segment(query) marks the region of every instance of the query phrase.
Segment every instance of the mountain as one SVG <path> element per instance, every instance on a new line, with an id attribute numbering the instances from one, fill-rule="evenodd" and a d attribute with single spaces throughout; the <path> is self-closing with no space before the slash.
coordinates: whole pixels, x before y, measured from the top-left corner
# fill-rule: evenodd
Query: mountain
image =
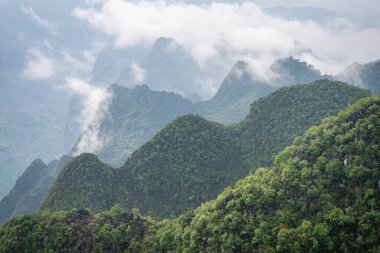
<path id="1" fill-rule="evenodd" d="M 45 200 L 42 205 L 42 208 L 46 208 L 46 206 L 55 206 L 59 209 L 64 209 L 64 207 L 71 204 L 80 205 L 91 208 L 95 211 L 99 211 L 108 208 L 110 200 L 112 196 L 112 181 L 113 173 L 110 167 L 103 163 L 93 154 L 84 154 L 75 158 L 68 163 L 60 173 L 58 177 L 55 181 L 52 187 L 55 191 L 49 191 L 46 196 L 47 201 Z M 74 192 L 86 194 L 81 196 L 80 194 L 76 195 L 69 194 Z"/>
<path id="2" fill-rule="evenodd" d="M 311 126 L 319 124 L 322 119 L 328 116 L 334 115 L 359 99 L 365 97 L 370 96 L 370 92 L 341 82 L 328 80 L 319 80 L 306 85 L 300 85 L 287 87 L 283 87 L 267 96 L 252 103 L 250 111 L 247 117 L 239 124 L 240 132 L 242 133 L 241 142 L 245 149 L 246 159 L 250 166 L 254 168 L 262 166 L 271 166 L 274 156 L 285 147 L 291 144 L 294 138 L 300 135 L 304 132 Z"/>
<path id="3" fill-rule="evenodd" d="M 219 122 L 228 124 L 237 122 L 244 118 L 244 117 L 249 111 L 249 105 L 254 101 L 269 94 L 275 88 L 268 83 L 255 78 L 250 71 L 248 63 L 244 61 L 238 61 L 224 80 L 217 92 L 212 99 L 200 104 L 202 113 L 207 118 Z"/>
<path id="4" fill-rule="evenodd" d="M 122 82 L 127 84 L 134 83 L 140 79 L 140 84 L 145 83 L 149 84 L 152 89 L 157 90 L 163 90 L 177 93 L 186 97 L 197 93 L 194 89 L 197 85 L 202 74 L 201 70 L 198 64 L 190 54 L 175 39 L 162 37 L 156 40 L 151 49 L 146 55 L 146 56 L 129 64 L 119 78 Z M 139 78 L 135 75 L 140 75 L 140 78 Z"/>
<path id="5" fill-rule="evenodd" d="M 222 192 L 216 199 L 203 204 L 194 211 L 187 212 L 177 218 L 156 222 L 150 218 L 141 217 L 135 209 L 132 213 L 125 212 L 118 204 L 109 211 L 92 216 L 87 210 L 81 209 L 68 212 L 42 212 L 29 216 L 16 217 L 0 228 L 0 251 L 5 252 L 43 251 L 122 252 L 128 251 L 163 252 L 311 252 L 377 252 L 380 242 L 378 234 L 380 210 L 380 193 L 378 183 L 380 179 L 378 154 L 380 145 L 380 97 L 370 97 L 359 101 L 337 116 L 325 119 L 321 125 L 311 127 L 304 136 L 296 138 L 294 144 L 277 155 L 274 165 L 271 169 L 261 168 Z"/>
<path id="6" fill-rule="evenodd" d="M 140 85 L 143 80 L 139 80 L 135 75 L 136 73 L 133 72 L 133 68 L 134 64 L 140 64 L 146 57 L 149 51 L 147 48 L 140 46 L 136 46 L 132 48 L 120 49 L 115 48 L 106 46 L 101 51 L 96 58 L 91 74 L 91 83 L 103 86 L 118 82 L 125 83 L 131 86 Z"/>
<path id="7" fill-rule="evenodd" d="M 170 121 L 178 116 L 197 111 L 195 105 L 177 94 L 163 91 L 153 91 L 146 85 L 137 86 L 132 89 L 113 84 L 107 91 L 113 96 L 106 117 L 101 121 L 99 135 L 104 137 L 103 148 L 97 153 L 101 159 L 115 166 L 121 166 L 131 154 L 135 150 L 151 138 Z M 72 148 L 75 152 L 77 147 Z"/>
<path id="8" fill-rule="evenodd" d="M 193 113 L 199 114 L 209 119 L 228 124 L 240 121 L 248 112 L 250 103 L 266 95 L 275 88 L 268 83 L 260 80 L 253 76 L 247 62 L 239 61 L 226 77 L 216 95 L 209 101 L 197 103 L 192 103 L 178 95 L 168 92 L 153 91 L 145 85 L 128 88 L 113 84 L 108 90 L 112 97 L 108 112 L 100 123 L 99 137 L 103 140 L 103 147 L 95 153 L 104 161 L 114 166 L 121 166 L 132 153 L 156 134 L 162 128 L 177 116 Z M 79 140 L 81 132 L 81 126 L 78 122 L 78 117 L 83 108 L 81 96 L 75 95 L 71 98 L 63 139 L 65 150 L 70 150 L 72 143 L 77 143 L 73 149 L 73 153 L 77 153 Z M 26 212 L 32 202 L 30 196 L 25 196 L 17 205 Z M 44 194 L 52 183 L 53 177 L 48 180 L 37 183 Z M 41 200 L 33 202 L 37 207 Z M 305 63 L 296 61 L 301 66 Z M 29 202 L 22 205 L 23 201 Z M 32 206 L 31 210 L 36 210 Z"/>
<path id="9" fill-rule="evenodd" d="M 146 237 L 144 247 L 156 251 L 173 251 L 180 252 L 184 250 L 211 252 L 258 252 L 370 252 L 378 250 L 380 239 L 378 235 L 380 208 L 380 193 L 378 184 L 380 179 L 378 154 L 380 150 L 380 98 L 376 97 L 362 100 L 337 116 L 328 118 L 320 126 L 310 128 L 305 135 L 295 140 L 294 145 L 287 148 L 276 157 L 275 164 L 271 169 L 261 168 L 252 175 L 238 182 L 234 188 L 228 188 L 214 200 L 203 205 L 194 212 L 186 214 L 174 220 L 164 221 L 152 235 Z"/>
<path id="10" fill-rule="evenodd" d="M 111 169 L 100 162 L 95 156 L 85 155 L 80 156 L 70 164 L 69 168 L 63 170 L 42 204 L 42 209 L 61 210 L 69 210 L 73 208 L 86 208 L 89 203 L 96 211 L 105 210 L 117 202 L 129 209 L 136 207 L 146 214 L 161 218 L 176 215 L 215 197 L 222 190 L 257 167 L 271 164 L 273 158 L 278 151 L 291 144 L 292 140 L 311 126 L 320 123 L 321 119 L 335 114 L 361 98 L 369 96 L 368 91 L 338 82 L 324 80 L 305 85 L 286 87 L 282 88 L 252 104 L 250 114 L 239 124 L 226 127 L 193 115 L 182 116 L 170 123 L 149 141 L 131 155 L 124 165 L 116 169 Z M 106 174 L 107 189 L 95 191 L 100 175 Z M 96 170 L 92 170 L 85 164 L 96 164 Z M 114 175 L 109 179 L 108 173 Z"/>
<path id="11" fill-rule="evenodd" d="M 37 182 L 38 182 L 42 179 L 44 175 L 48 173 L 48 167 L 40 160 L 35 160 L 31 164 L 17 181 L 15 186 L 9 194 L 1 200 L 0 205 L 0 224 L 4 223 L 7 220 L 12 216 L 15 208 L 17 204 L 21 199 L 24 195 L 31 191 L 35 187 Z"/>
<path id="12" fill-rule="evenodd" d="M 40 159 L 33 161 L 19 178 L 13 188 L 0 202 L 0 225 L 12 217 L 16 215 L 33 213 L 39 210 L 43 199 L 57 176 L 59 171 L 67 164 L 71 157 L 67 156 L 63 156 L 60 160 L 53 160 L 47 165 L 43 163 Z"/>
<path id="13" fill-rule="evenodd" d="M 115 84 L 109 87 L 109 92 L 112 96 L 107 115 L 100 123 L 100 129 L 99 136 L 104 139 L 103 146 L 96 154 L 103 160 L 114 166 L 120 166 L 130 155 L 134 151 L 151 138 L 162 128 L 177 116 L 193 113 L 201 115 L 209 119 L 225 124 L 237 123 L 248 113 L 250 104 L 254 101 L 265 96 L 275 89 L 271 82 L 261 80 L 252 74 L 248 63 L 244 61 L 238 61 L 222 83 L 218 91 L 212 99 L 204 102 L 193 103 L 176 94 L 169 92 L 152 90 L 146 85 L 139 85 L 134 88 L 128 88 Z M 277 71 L 275 85 L 296 84 L 288 82 L 306 82 L 320 78 L 319 72 L 304 62 L 290 58 L 278 60 L 270 69 L 271 72 Z M 178 46 L 174 40 L 160 38 L 152 50 L 157 54 L 173 43 Z M 65 139 L 70 143 L 73 136 L 78 136 L 78 126 L 74 123 L 66 125 Z M 70 108 L 71 115 L 75 115 L 75 111 L 79 106 L 79 102 L 73 98 Z M 73 149 L 74 153 L 78 150 L 77 144 Z M 161 55 L 156 57 L 161 59 Z"/>
<path id="14" fill-rule="evenodd" d="M 311 65 L 305 62 L 299 60 L 292 57 L 283 58 L 279 59 L 272 64 L 267 71 L 267 76 L 271 77 L 271 84 L 281 86 L 287 85 L 302 84 L 311 82 L 319 79 L 326 78 L 321 75 L 320 71 L 315 68 Z"/>
<path id="15" fill-rule="evenodd" d="M 63 153 L 63 129 L 70 96 L 66 91 L 56 89 L 55 83 L 63 83 L 62 77 L 59 72 L 65 72 L 63 76 L 67 75 L 66 71 L 70 67 L 66 61 L 70 61 L 70 65 L 75 63 L 76 58 L 82 59 L 84 50 L 91 46 L 94 41 L 91 37 L 93 33 L 84 22 L 80 22 L 71 14 L 74 8 L 80 6 L 84 7 L 85 1 L 68 0 L 58 5 L 46 0 L 32 1 L 19 0 L 11 1 L 0 2 L 0 29 L 2 33 L 0 40 L 0 176 L 0 198 L 6 195 L 11 189 L 25 168 L 37 157 L 45 161 L 52 160 Z"/>
<path id="16" fill-rule="evenodd" d="M 336 76 L 336 79 L 344 81 L 371 90 L 372 94 L 375 95 L 379 94 L 380 90 L 380 60 L 379 60 L 365 64 L 361 64 L 355 63 L 350 66 Z"/>

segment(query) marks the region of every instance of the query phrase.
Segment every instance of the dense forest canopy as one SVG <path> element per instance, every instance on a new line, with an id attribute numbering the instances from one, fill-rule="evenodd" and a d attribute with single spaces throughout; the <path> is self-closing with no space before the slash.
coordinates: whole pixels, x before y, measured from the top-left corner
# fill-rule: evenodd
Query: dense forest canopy
<path id="1" fill-rule="evenodd" d="M 226 127 L 220 124 L 211 122 L 195 115 L 182 116 L 170 123 L 152 139 L 135 152 L 131 156 L 121 168 L 111 169 L 103 164 L 93 155 L 82 155 L 72 161 L 61 173 L 47 195 L 42 205 L 42 210 L 69 210 L 73 208 L 91 208 L 95 211 L 105 211 L 118 202 L 126 209 L 139 208 L 142 213 L 157 218 L 171 217 L 193 208 L 217 196 L 226 186 L 230 186 L 256 168 L 262 166 L 271 166 L 274 156 L 282 149 L 291 144 L 295 137 L 306 131 L 310 126 L 319 124 L 324 117 L 334 115 L 359 99 L 370 95 L 369 91 L 335 81 L 323 80 L 308 84 L 282 88 L 252 104 L 250 112 L 243 122 Z M 102 180 L 100 175 L 107 175 Z"/>
<path id="2" fill-rule="evenodd" d="M 174 252 L 253 252 L 375 252 L 379 251 L 380 203 L 379 173 L 380 133 L 380 97 L 369 97 L 361 100 L 335 117 L 327 117 L 321 125 L 312 127 L 301 137 L 296 138 L 293 145 L 278 154 L 272 169 L 261 168 L 224 191 L 214 200 L 205 203 L 194 211 L 186 212 L 177 218 L 156 222 L 148 217 L 144 218 L 135 209 L 130 213 L 124 211 L 120 205 L 116 205 L 109 211 L 93 215 L 84 209 L 74 210 L 67 212 L 40 212 L 34 215 L 20 216 L 13 219 L 0 229 L 0 251 L 5 252 L 65 252 L 69 251 L 94 252 Z"/>

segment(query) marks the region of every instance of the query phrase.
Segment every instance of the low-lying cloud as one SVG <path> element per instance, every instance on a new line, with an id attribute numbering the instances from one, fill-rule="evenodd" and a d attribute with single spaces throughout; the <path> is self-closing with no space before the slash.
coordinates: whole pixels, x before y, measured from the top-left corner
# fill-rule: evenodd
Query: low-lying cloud
<path id="1" fill-rule="evenodd" d="M 63 88 L 68 90 L 78 95 L 82 98 L 82 104 L 80 105 L 82 109 L 80 114 L 76 120 L 80 123 L 82 135 L 78 143 L 75 148 L 74 155 L 77 155 L 86 152 L 94 153 L 102 148 L 103 144 L 104 138 L 99 135 L 101 121 L 106 115 L 111 96 L 104 88 L 95 87 L 80 79 L 76 78 L 67 78 L 66 83 Z"/>
<path id="2" fill-rule="evenodd" d="M 309 21 L 286 20 L 268 15 L 259 7 L 250 1 L 239 4 L 227 3 L 214 3 L 203 5 L 194 5 L 181 2 L 169 3 L 162 1 L 136 1 L 108 0 L 92 5 L 88 8 L 76 8 L 73 13 L 77 17 L 88 22 L 94 27 L 103 32 L 113 39 L 116 48 L 131 47 L 141 44 L 150 45 L 159 37 L 164 36 L 174 38 L 187 49 L 201 66 L 221 53 L 219 46 L 223 43 L 232 55 L 231 62 L 247 56 L 267 66 L 278 58 L 292 55 L 313 64 L 324 73 L 335 74 L 354 61 L 367 62 L 380 57 L 380 28 L 360 28 L 347 19 L 338 17 L 327 23 L 321 24 Z"/>

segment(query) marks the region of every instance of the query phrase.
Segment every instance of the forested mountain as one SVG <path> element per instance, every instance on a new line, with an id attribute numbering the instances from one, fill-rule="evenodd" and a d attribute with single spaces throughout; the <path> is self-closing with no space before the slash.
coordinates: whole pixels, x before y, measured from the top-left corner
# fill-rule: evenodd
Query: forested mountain
<path id="1" fill-rule="evenodd" d="M 361 64 L 355 63 L 350 66 L 336 76 L 337 79 L 359 86 L 369 89 L 375 96 L 379 94 L 380 90 L 380 60 L 379 60 L 365 64 Z"/>
<path id="2" fill-rule="evenodd" d="M 326 80 L 319 80 L 309 84 L 281 88 L 264 98 L 252 103 L 249 115 L 238 125 L 241 136 L 241 143 L 245 149 L 244 154 L 250 167 L 270 166 L 275 155 L 285 147 L 291 144 L 294 138 L 304 132 L 311 126 L 319 124 L 322 119 L 331 115 L 335 115 L 349 105 L 355 102 L 360 98 L 370 96 L 370 92 L 341 82 Z"/>
<path id="3" fill-rule="evenodd" d="M 67 212 L 42 212 L 28 216 L 21 216 L 13 219 L 0 229 L 0 250 L 4 252 L 44 251 L 63 252 L 78 250 L 84 252 L 139 252 L 179 252 L 183 251 L 198 252 L 311 252 L 375 252 L 379 250 L 380 240 L 378 234 L 380 210 L 380 193 L 378 183 L 380 179 L 378 154 L 380 145 L 380 97 L 371 97 L 359 101 L 336 117 L 329 117 L 319 126 L 310 128 L 303 137 L 296 138 L 293 145 L 287 148 L 277 156 L 271 169 L 261 168 L 237 183 L 234 187 L 225 189 L 215 200 L 207 202 L 194 211 L 187 212 L 175 219 L 156 222 L 149 218 L 143 218 L 135 211 L 126 214 L 118 204 L 108 212 L 92 215 L 84 209 Z"/>
<path id="4" fill-rule="evenodd" d="M 202 115 L 211 120 L 227 124 L 238 122 L 246 116 L 249 111 L 249 105 L 254 101 L 265 96 L 275 89 L 271 84 L 254 76 L 249 69 L 250 68 L 247 62 L 243 61 L 238 61 L 223 81 L 217 92 L 212 99 L 200 104 Z"/>
<path id="5" fill-rule="evenodd" d="M 61 159 L 52 161 L 47 165 L 43 163 L 40 159 L 34 160 L 30 165 L 18 179 L 14 187 L 0 202 L 0 225 L 15 215 L 22 214 L 30 214 L 40 209 L 40 205 L 42 201 L 61 169 L 67 164 L 71 157 L 67 156 L 63 156 Z"/>
<path id="6" fill-rule="evenodd" d="M 112 99 L 107 114 L 100 124 L 100 129 L 99 134 L 104 139 L 103 148 L 97 153 L 101 159 L 115 166 L 119 166 L 123 164 L 129 156 L 145 142 L 151 138 L 170 121 L 178 116 L 198 111 L 194 104 L 177 94 L 163 91 L 153 91 L 146 85 L 141 85 L 131 89 L 114 84 L 108 90 L 112 95 Z M 75 152 L 77 147 L 72 148 Z"/>
<path id="7" fill-rule="evenodd" d="M 153 90 L 146 85 L 139 85 L 132 89 L 115 84 L 110 86 L 109 92 L 113 96 L 106 116 L 101 122 L 99 136 L 104 139 L 103 148 L 96 152 L 101 159 L 115 166 L 120 166 L 130 155 L 134 151 L 151 138 L 161 129 L 176 117 L 190 113 L 199 114 L 211 120 L 226 124 L 240 122 L 249 111 L 249 105 L 254 101 L 267 95 L 275 89 L 271 82 L 280 86 L 313 81 L 321 77 L 312 66 L 291 57 L 279 60 L 267 71 L 272 72 L 276 71 L 276 79 L 261 80 L 253 75 L 247 62 L 241 61 L 237 62 L 223 81 L 218 91 L 213 98 L 205 102 L 193 103 L 177 94 L 169 92 Z M 173 42 L 177 48 L 178 46 L 175 41 L 162 38 L 155 43 L 162 50 L 154 49 L 156 55 Z M 75 124 L 68 124 L 66 128 L 66 140 L 73 136 L 78 128 Z M 73 98 L 70 110 L 74 116 L 79 104 L 77 99 Z M 78 148 L 74 147 L 74 151 Z"/>
<path id="8" fill-rule="evenodd" d="M 129 209 L 135 207 L 139 208 L 143 213 L 158 217 L 165 217 L 178 214 L 212 198 L 225 187 L 232 184 L 251 170 L 264 165 L 270 165 L 275 154 L 291 143 L 293 139 L 311 126 L 317 124 L 325 117 L 333 115 L 359 99 L 370 95 L 368 91 L 338 82 L 324 80 L 305 85 L 286 87 L 280 89 L 252 104 L 250 113 L 245 120 L 238 124 L 227 127 L 203 119 L 198 116 L 190 115 L 178 118 L 169 124 L 152 139 L 132 154 L 131 158 L 120 168 L 112 169 L 102 164 L 95 156 L 83 155 L 71 163 L 68 169 L 63 170 L 42 205 L 43 209 L 66 210 L 73 208 L 86 208 L 89 203 L 98 211 L 107 209 L 117 202 Z M 93 185 L 98 185 L 97 173 L 114 175 L 110 183 L 104 184 L 104 189 L 96 192 Z M 92 170 L 85 164 L 96 164 L 96 170 Z"/>
<path id="9" fill-rule="evenodd" d="M 380 98 L 376 97 L 362 100 L 337 116 L 328 118 L 319 127 L 313 127 L 302 137 L 295 140 L 294 145 L 287 148 L 276 157 L 274 167 L 270 169 L 260 168 L 252 175 L 238 182 L 234 188 L 228 188 L 214 200 L 203 205 L 194 212 L 183 215 L 177 219 L 162 222 L 160 227 L 145 239 L 145 247 L 153 252 L 158 251 L 169 251 L 216 252 L 221 251 L 236 252 L 375 252 L 379 250 L 380 239 L 378 235 L 380 210 L 379 172 L 380 132 Z"/>
<path id="10" fill-rule="evenodd" d="M 292 57 L 285 58 L 281 58 L 276 61 L 268 68 L 267 73 L 268 77 L 270 77 L 270 81 L 273 85 L 282 86 L 286 85 L 303 84 L 311 82 L 320 79 L 325 78 L 321 75 L 320 71 L 315 68 L 311 65 L 306 62 L 301 61 Z"/>
<path id="11" fill-rule="evenodd" d="M 0 223 L 4 222 L 13 215 L 14 210 L 17 204 L 21 199 L 25 195 L 32 190 L 41 179 L 45 175 L 48 173 L 48 167 L 40 160 L 35 160 L 26 170 L 21 177 L 19 177 L 14 188 L 12 190 L 0 203 Z"/>
<path id="12" fill-rule="evenodd" d="M 121 166 L 131 154 L 146 142 L 175 117 L 189 113 L 199 114 L 209 119 L 224 123 L 239 122 L 248 112 L 250 103 L 266 95 L 275 88 L 268 83 L 252 75 L 247 62 L 239 61 L 226 77 L 216 95 L 209 101 L 198 103 L 193 103 L 174 93 L 152 90 L 145 85 L 128 88 L 117 85 L 113 85 L 109 88 L 109 92 L 112 96 L 112 100 L 109 106 L 107 113 L 100 123 L 99 137 L 103 142 L 103 147 L 96 154 L 104 161 L 114 166 Z M 71 100 L 64 135 L 64 144 L 65 150 L 70 150 L 71 143 L 78 143 L 82 126 L 77 122 L 83 109 L 82 96 L 74 95 Z M 27 208 L 31 205 L 29 197 L 22 198 L 18 205 L 23 207 L 24 213 L 35 211 L 34 207 L 29 212 Z M 53 177 L 48 180 L 42 180 L 38 184 L 41 189 L 48 189 L 54 179 Z M 292 69 L 303 69 L 306 64 L 295 60 Z M 295 75 L 301 73 L 296 71 L 286 71 Z M 39 206 L 40 202 L 36 202 L 35 206 Z M 77 145 L 72 150 L 77 151 Z M 30 202 L 22 204 L 23 200 Z M 4 153 L 4 157 L 11 155 Z"/>

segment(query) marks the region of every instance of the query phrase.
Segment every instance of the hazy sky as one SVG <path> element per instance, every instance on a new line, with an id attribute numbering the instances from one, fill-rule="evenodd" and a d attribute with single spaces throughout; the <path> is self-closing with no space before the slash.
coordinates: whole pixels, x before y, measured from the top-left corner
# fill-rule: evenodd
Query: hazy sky
<path id="1" fill-rule="evenodd" d="M 217 3 L 213 1 L 202 1 L 202 4 L 197 6 L 201 1 L 186 1 L 186 3 L 177 1 L 135 1 L 109 0 L 107 1 L 95 1 L 99 3 L 96 7 L 82 8 L 77 8 L 73 13 L 76 17 L 91 24 L 94 28 L 105 33 L 114 43 L 116 47 L 131 47 L 142 43 L 149 45 L 159 36 L 173 37 L 186 47 L 200 64 L 217 55 L 222 40 L 236 56 L 249 57 L 267 65 L 277 58 L 293 55 L 314 65 L 326 73 L 335 74 L 354 61 L 363 63 L 380 58 L 380 29 L 376 24 L 364 27 L 351 15 L 337 15 L 332 19 L 322 23 L 313 22 L 309 20 L 286 20 L 268 15 L 262 7 L 276 5 L 279 1 L 221 1 Z M 342 1 L 310 1 L 302 1 L 302 5 L 310 5 L 327 8 L 329 10 L 338 10 L 345 13 L 354 13 L 361 18 L 379 15 L 378 8 L 380 4 L 375 1 Z M 287 6 L 301 5 L 296 1 L 280 1 Z"/>

